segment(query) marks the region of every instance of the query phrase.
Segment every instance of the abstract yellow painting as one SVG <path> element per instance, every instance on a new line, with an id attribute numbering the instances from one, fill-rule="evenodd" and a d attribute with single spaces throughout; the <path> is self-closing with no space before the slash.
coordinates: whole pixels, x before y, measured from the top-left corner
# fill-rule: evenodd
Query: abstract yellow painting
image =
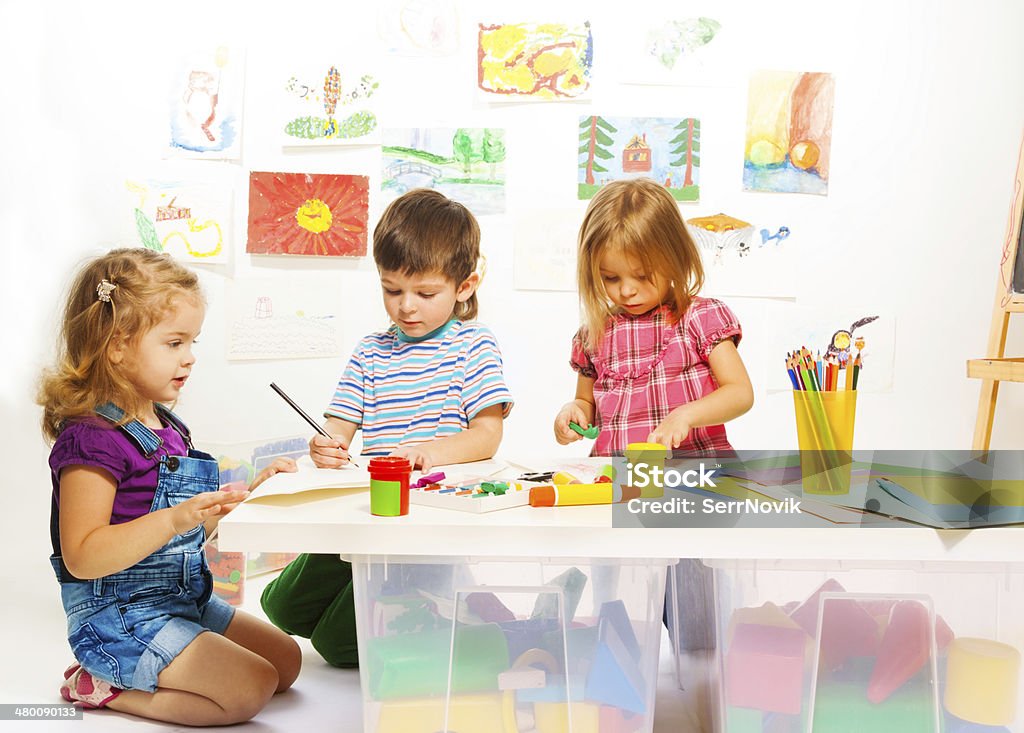
<path id="1" fill-rule="evenodd" d="M 834 80 L 831 74 L 809 72 L 760 71 L 752 74 L 749 87 L 747 125 L 744 164 L 744 190 L 827 195 L 828 187 L 834 91 Z"/>
<path id="2" fill-rule="evenodd" d="M 556 100 L 581 98 L 589 93 L 593 58 L 593 44 L 589 21 L 575 26 L 560 24 L 515 24 L 479 25 L 478 44 L 478 88 L 488 95 L 496 95 L 510 99 Z"/>

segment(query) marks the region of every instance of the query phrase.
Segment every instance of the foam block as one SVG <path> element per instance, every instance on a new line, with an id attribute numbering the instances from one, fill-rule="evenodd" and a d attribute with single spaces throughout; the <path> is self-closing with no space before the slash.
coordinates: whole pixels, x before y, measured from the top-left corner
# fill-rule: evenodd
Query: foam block
<path id="1" fill-rule="evenodd" d="M 839 598 L 821 599 L 822 593 L 842 593 L 846 591 L 835 579 L 829 579 L 791 614 L 791 618 L 799 624 L 808 634 L 817 639 L 820 646 L 819 669 L 830 671 L 838 667 L 852 656 L 875 656 L 879 640 L 878 626 L 873 617 L 854 598 Z M 822 628 L 818 629 L 819 607 L 823 607 Z"/>
<path id="2" fill-rule="evenodd" d="M 599 629 L 598 643 L 586 679 L 585 696 L 587 700 L 617 707 L 635 713 L 646 713 L 646 686 L 637 662 L 614 624 L 605 622 Z"/>
<path id="3" fill-rule="evenodd" d="M 550 581 L 547 585 L 555 585 L 563 590 L 565 601 L 565 612 L 568 622 L 573 619 L 587 581 L 586 575 L 575 567 L 565 571 Z M 542 593 L 538 595 L 530 618 L 558 617 L 558 601 L 556 593 Z"/>
<path id="4" fill-rule="evenodd" d="M 493 593 L 485 592 L 474 592 L 466 595 L 466 604 L 470 611 L 475 614 L 484 622 L 506 622 L 515 620 L 515 614 L 502 603 Z"/>
<path id="5" fill-rule="evenodd" d="M 727 705 L 780 713 L 797 714 L 801 713 L 806 640 L 806 636 L 802 629 L 739 623 L 735 629 L 732 643 L 725 656 L 725 696 Z"/>
<path id="6" fill-rule="evenodd" d="M 1016 715 L 1017 691 L 1021 655 L 1015 647 L 992 640 L 963 637 L 952 640 L 948 652 L 944 703 L 947 711 L 962 720 L 989 726 L 1011 725 Z"/>
<path id="7" fill-rule="evenodd" d="M 516 698 L 518 703 L 564 703 L 567 697 L 565 676 L 560 674 L 547 674 L 546 679 L 546 685 L 540 688 L 525 688 L 516 690 Z M 569 682 L 568 699 L 574 702 L 584 700 L 584 689 L 583 680 L 578 677 L 572 677 Z"/>
<path id="8" fill-rule="evenodd" d="M 546 684 L 546 670 L 530 667 L 507 669 L 498 675 L 498 689 L 503 691 L 508 690 L 531 689 L 543 688 Z"/>
<path id="9" fill-rule="evenodd" d="M 440 730 L 444 727 L 445 699 L 443 695 L 423 698 L 405 698 L 382 703 L 376 729 L 376 733 L 407 733 L 414 730 Z M 474 695 L 455 695 L 451 696 L 448 721 L 450 730 L 469 731 L 504 731 L 504 716 L 503 697 L 498 694 L 478 694 Z"/>
<path id="10" fill-rule="evenodd" d="M 729 621 L 726 637 L 726 646 L 732 643 L 735 627 L 739 624 L 748 624 L 799 629 L 800 625 L 775 604 L 770 602 L 766 602 L 760 606 L 740 608 L 734 611 Z"/>
<path id="11" fill-rule="evenodd" d="M 569 718 L 569 706 L 564 702 L 558 702 L 538 703 L 534 705 L 534 726 L 537 733 L 570 733 Z M 599 715 L 598 706 L 588 703 L 574 702 L 571 709 L 572 715 L 572 731 L 595 731 L 598 726 Z M 492 730 L 507 730 L 507 728 L 498 728 Z"/>
<path id="12" fill-rule="evenodd" d="M 622 641 L 627 651 L 635 662 L 640 662 L 641 651 L 623 601 L 618 599 L 601 604 L 598 620 L 598 639 L 602 639 L 605 633 L 604 627 L 609 624 L 614 628 L 615 632 Z"/>
<path id="13" fill-rule="evenodd" d="M 762 733 L 764 721 L 764 714 L 761 710 L 730 706 L 726 708 L 726 718 L 725 733 Z"/>
<path id="14" fill-rule="evenodd" d="M 868 684 L 867 697 L 873 703 L 881 703 L 902 685 L 917 674 L 931 659 L 931 639 L 932 627 L 929 610 L 921 602 L 912 600 L 899 600 L 892 606 L 887 625 L 879 649 L 877 659 Z"/>
<path id="15" fill-rule="evenodd" d="M 1009 727 L 1001 726 L 991 726 L 974 723 L 962 720 L 946 712 L 945 717 L 945 725 L 944 729 L 945 733 L 1010 733 Z"/>
<path id="16" fill-rule="evenodd" d="M 816 690 L 811 730 L 815 733 L 935 733 L 938 723 L 935 719 L 934 689 L 921 675 L 903 686 L 881 704 L 870 703 L 865 697 L 863 682 L 855 680 L 851 681 L 819 683 Z"/>
<path id="17" fill-rule="evenodd" d="M 643 727 L 647 720 L 645 715 L 631 713 L 612 706 L 601 705 L 599 709 L 598 733 L 633 733 Z"/>

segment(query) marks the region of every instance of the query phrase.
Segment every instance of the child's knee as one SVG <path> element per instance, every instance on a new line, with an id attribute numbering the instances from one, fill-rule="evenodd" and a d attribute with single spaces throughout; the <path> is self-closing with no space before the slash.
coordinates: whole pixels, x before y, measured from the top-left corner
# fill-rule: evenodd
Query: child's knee
<path id="1" fill-rule="evenodd" d="M 290 688 L 297 678 L 300 672 L 302 663 L 302 652 L 297 642 L 291 636 L 285 636 L 285 640 L 282 644 L 282 652 L 276 664 L 278 676 L 278 682 L 275 692 L 282 692 Z"/>
<path id="2" fill-rule="evenodd" d="M 261 657 L 246 667 L 232 684 L 233 695 L 228 699 L 218 703 L 224 708 L 228 724 L 244 722 L 251 719 L 262 710 L 278 688 L 279 682 L 278 672 L 274 665 Z"/>

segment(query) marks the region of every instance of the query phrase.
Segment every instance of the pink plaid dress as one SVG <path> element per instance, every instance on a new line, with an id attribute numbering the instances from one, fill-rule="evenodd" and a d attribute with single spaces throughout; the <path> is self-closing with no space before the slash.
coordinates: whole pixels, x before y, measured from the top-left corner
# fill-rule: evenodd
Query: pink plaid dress
<path id="1" fill-rule="evenodd" d="M 571 365 L 581 375 L 595 379 L 596 423 L 601 432 L 593 447 L 592 455 L 607 455 L 624 451 L 628 443 L 646 441 L 650 432 L 676 407 L 709 394 L 718 387 L 708 363 L 709 352 L 721 341 L 730 338 L 738 344 L 742 334 L 738 320 L 727 306 L 715 299 L 696 297 L 682 319 L 673 324 L 670 311 L 665 305 L 640 316 L 618 314 L 607 321 L 603 338 L 596 353 L 585 351 L 581 330 L 573 337 Z M 691 452 L 726 452 L 732 450 L 723 425 L 693 428 L 684 442 L 677 450 Z"/>

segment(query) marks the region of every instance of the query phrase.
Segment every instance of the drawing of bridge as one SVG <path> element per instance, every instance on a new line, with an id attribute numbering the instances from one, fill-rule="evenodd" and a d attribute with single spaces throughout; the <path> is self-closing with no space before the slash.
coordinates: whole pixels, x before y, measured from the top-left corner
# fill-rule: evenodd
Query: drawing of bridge
<path id="1" fill-rule="evenodd" d="M 402 177 L 408 177 L 415 178 L 423 176 L 429 178 L 431 182 L 435 181 L 442 176 L 442 169 L 416 161 L 397 161 L 385 169 L 385 180 L 396 180 Z"/>

